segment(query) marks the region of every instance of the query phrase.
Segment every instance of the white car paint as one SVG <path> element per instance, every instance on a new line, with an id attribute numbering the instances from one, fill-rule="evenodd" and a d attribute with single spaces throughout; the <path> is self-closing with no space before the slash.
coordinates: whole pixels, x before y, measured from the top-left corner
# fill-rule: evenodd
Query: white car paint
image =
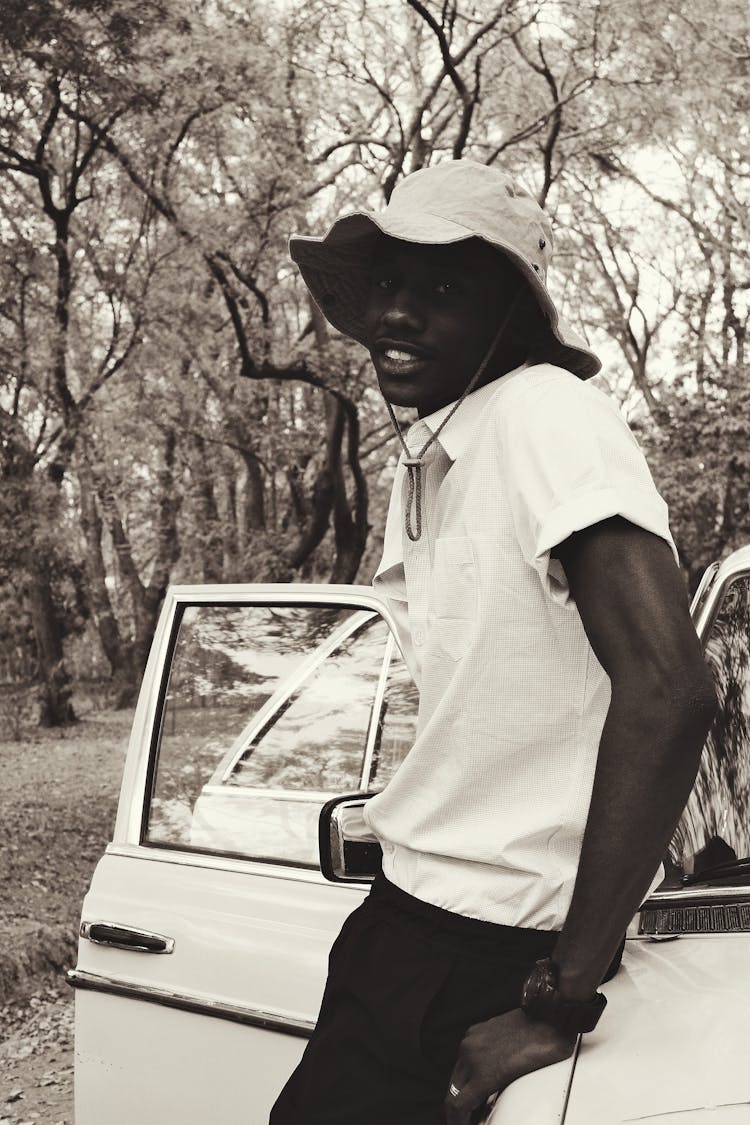
<path id="1" fill-rule="evenodd" d="M 750 934 L 685 935 L 668 942 L 656 942 L 632 934 L 628 939 L 620 971 L 603 987 L 609 1006 L 595 1031 L 581 1039 L 575 1058 L 517 1081 L 499 1098 L 487 1125 L 622 1125 L 633 1122 L 696 1125 L 750 1124 Z"/>
<path id="2" fill-rule="evenodd" d="M 142 845 L 140 835 L 149 755 L 173 616 L 180 598 L 206 602 L 306 596 L 303 587 L 187 587 L 170 591 L 157 631 L 133 726 L 113 842 L 99 864 L 83 907 L 83 921 L 109 921 L 175 938 L 174 953 L 155 956 L 97 945 L 82 937 L 76 971 L 76 1125 L 150 1125 L 179 1124 L 266 1125 L 269 1108 L 303 1050 L 305 1039 L 263 1027 L 263 1013 L 297 1031 L 313 1025 L 324 985 L 329 947 L 347 914 L 362 901 L 368 886 L 327 883 L 318 871 Z M 750 933 L 690 935 L 662 943 L 638 935 L 637 918 L 628 937 L 622 969 L 605 988 L 610 1005 L 595 1032 L 585 1037 L 573 1059 L 525 1077 L 502 1093 L 489 1116 L 490 1125 L 603 1125 L 639 1121 L 670 1125 L 750 1125 Z M 695 598 L 699 633 L 707 629 L 724 575 L 750 569 L 750 548 L 724 563 L 710 593 L 707 585 Z M 369 588 L 325 587 L 330 598 L 386 613 Z M 172 1007 L 188 997 L 208 1012 L 215 1006 L 227 1019 Z M 139 1000 L 111 994 L 113 987 L 141 989 Z M 727 888 L 750 901 L 750 886 Z M 254 1026 L 239 1022 L 253 1012 Z"/>
<path id="3" fill-rule="evenodd" d="M 83 907 L 84 920 L 112 920 L 175 938 L 174 954 L 156 956 L 102 946 L 81 939 L 77 971 L 224 1006 L 255 1009 L 312 1027 L 315 1021 L 326 976 L 328 950 L 345 917 L 364 898 L 364 889 L 334 886 L 318 878 L 283 878 L 273 871 L 249 872 L 244 864 L 216 867 L 172 862 L 170 857 L 142 859 L 135 850 L 114 847 L 101 859 Z M 76 1125 L 162 1125 L 166 1122 L 195 1125 L 218 1120 L 224 1125 L 262 1125 L 284 1081 L 300 1058 L 306 1039 L 142 1001 L 79 988 L 76 994 Z"/>
<path id="4" fill-rule="evenodd" d="M 609 1005 L 596 1030 L 583 1038 L 564 1125 L 605 1125 L 667 1119 L 671 1125 L 678 1113 L 697 1125 L 698 1120 L 717 1122 L 719 1108 L 734 1116 L 728 1119 L 750 1121 L 750 933 L 683 935 L 673 941 L 657 944 L 644 939 L 628 940 L 622 966 L 615 978 L 604 987 Z"/>

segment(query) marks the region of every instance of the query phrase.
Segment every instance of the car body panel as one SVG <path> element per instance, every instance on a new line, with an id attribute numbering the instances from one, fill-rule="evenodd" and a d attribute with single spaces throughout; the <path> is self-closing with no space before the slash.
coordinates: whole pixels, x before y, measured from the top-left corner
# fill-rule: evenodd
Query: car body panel
<path id="1" fill-rule="evenodd" d="M 717 1121 L 716 1108 L 745 1106 L 746 1121 L 750 1122 L 750 933 L 685 935 L 673 941 L 628 940 L 620 972 L 603 988 L 609 1005 L 596 1030 L 583 1038 L 564 1125 L 585 1125 L 658 1120 L 664 1115 L 688 1115 L 692 1125 L 703 1111 L 706 1123 Z"/>
<path id="2" fill-rule="evenodd" d="M 131 1125 L 135 1122 L 192 1125 L 220 1122 L 227 1125 L 266 1125 L 271 1100 L 299 1059 L 305 1042 L 280 1033 L 236 1025 L 226 1021 L 93 991 L 76 990 L 76 1125 Z"/>
<path id="3" fill-rule="evenodd" d="M 575 1053 L 572 1058 L 534 1072 L 515 1081 L 497 1098 L 487 1119 L 487 1125 L 560 1125 L 564 1122 L 570 1088 L 575 1069 Z"/>
<path id="4" fill-rule="evenodd" d="M 187 1125 L 211 1119 L 235 1125 L 265 1122 L 276 1095 L 301 1055 L 306 1038 L 273 1028 L 314 1026 L 326 977 L 329 947 L 347 915 L 362 901 L 366 888 L 330 884 L 321 878 L 280 878 L 272 874 L 203 866 L 109 852 L 99 863 L 83 907 L 83 922 L 110 921 L 174 938 L 174 953 L 159 956 L 102 946 L 81 938 L 76 972 L 84 984 L 76 993 L 76 1125 L 101 1125 L 101 1107 L 106 1104 L 108 1125 L 132 1125 L 177 1120 Z M 208 1080 L 226 1102 L 220 1115 L 215 1101 L 209 1118 L 197 1112 Z M 101 984 L 131 988 L 133 996 L 112 995 Z M 158 1087 L 143 1082 L 149 1071 L 159 1075 Z M 260 1028 L 241 1022 L 243 1014 L 267 1025 Z M 134 1074 L 139 1076 L 139 1093 L 131 1089 Z M 170 1006 L 170 997 L 183 1002 L 183 1009 Z M 231 1018 L 205 1014 L 213 1009 Z M 106 1100 L 102 1102 L 102 1082 L 106 1082 Z M 144 1098 L 135 1113 L 134 1098 Z M 191 1059 L 196 1069 L 185 1068 Z"/>
<path id="5" fill-rule="evenodd" d="M 83 906 L 83 923 L 108 922 L 174 938 L 174 952 L 160 955 L 100 946 L 82 936 L 76 971 L 76 1124 L 154 1125 L 174 1119 L 189 1125 L 220 1119 L 224 1125 L 265 1125 L 272 1102 L 300 1056 L 315 1020 L 325 981 L 329 949 L 345 918 L 367 895 L 367 883 L 329 884 L 318 870 L 142 843 L 144 808 L 151 782 L 149 759 L 157 738 L 160 708 L 166 692 L 175 620 L 180 604 L 324 601 L 376 611 L 394 628 L 388 612 L 369 587 L 282 586 L 184 587 L 170 589 L 156 632 L 134 720 L 113 841 L 98 866 Z M 491 1125 L 590 1125 L 644 1120 L 671 1125 L 731 1125 L 750 1118 L 750 1069 L 743 1062 L 750 1039 L 750 933 L 690 935 L 662 943 L 639 935 L 637 921 L 630 929 L 622 969 L 605 988 L 610 1004 L 603 1020 L 569 1060 L 521 1078 L 500 1095 L 488 1119 Z M 750 573 L 750 548 L 744 548 L 706 575 L 692 607 L 700 636 L 710 627 L 727 581 L 740 572 Z M 720 902 L 724 889 L 690 887 L 690 896 Z M 220 814 L 225 795 L 214 792 L 216 775 L 200 799 L 217 798 L 211 816 Z M 237 795 L 235 817 L 255 796 L 251 793 Z M 374 722 L 382 699 L 383 671 L 373 707 Z M 725 888 L 730 894 L 750 897 L 750 887 Z M 372 757 L 374 735 L 371 727 L 366 752 Z M 680 892 L 653 895 L 656 904 Z M 201 843 L 199 819 L 194 844 Z"/>

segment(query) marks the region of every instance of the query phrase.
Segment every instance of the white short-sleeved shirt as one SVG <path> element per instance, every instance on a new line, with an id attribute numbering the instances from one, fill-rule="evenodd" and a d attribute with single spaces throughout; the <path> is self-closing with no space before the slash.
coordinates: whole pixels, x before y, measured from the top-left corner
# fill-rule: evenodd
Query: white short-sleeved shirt
<path id="1" fill-rule="evenodd" d="M 461 914 L 509 925 L 560 930 L 570 905 L 590 799 L 599 742 L 610 699 L 610 681 L 592 651 L 560 564 L 549 551 L 576 531 L 617 514 L 665 539 L 678 557 L 668 527 L 667 507 L 655 487 L 643 455 L 613 400 L 563 369 L 543 364 L 521 367 L 469 395 L 439 435 L 442 479 L 435 496 L 427 479 L 422 538 L 413 544 L 404 534 L 405 468 L 398 465 L 387 521 L 383 557 L 373 583 L 395 613 L 403 653 L 421 695 L 415 744 L 386 788 L 367 803 L 366 819 L 383 844 L 383 871 L 391 881 L 418 898 Z M 407 440 L 414 450 L 428 429 L 433 432 L 451 408 L 447 407 L 420 421 Z"/>

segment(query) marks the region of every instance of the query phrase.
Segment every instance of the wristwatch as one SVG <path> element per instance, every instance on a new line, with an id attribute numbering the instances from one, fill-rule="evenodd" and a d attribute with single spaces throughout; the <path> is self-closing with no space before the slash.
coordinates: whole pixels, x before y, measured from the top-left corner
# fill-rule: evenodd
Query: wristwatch
<path id="1" fill-rule="evenodd" d="M 558 967 L 550 957 L 536 962 L 523 987 L 521 1002 L 521 1007 L 529 1018 L 549 1023 L 563 1033 L 584 1033 L 594 1029 L 607 1003 L 605 996 L 598 991 L 589 1001 L 566 1001 L 562 999 L 558 990 Z"/>

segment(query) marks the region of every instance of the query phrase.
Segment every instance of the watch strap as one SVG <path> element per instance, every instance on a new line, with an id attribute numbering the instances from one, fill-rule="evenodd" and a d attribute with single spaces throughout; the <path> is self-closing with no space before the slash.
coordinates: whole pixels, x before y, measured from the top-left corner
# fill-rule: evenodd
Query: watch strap
<path id="1" fill-rule="evenodd" d="M 592 1031 L 596 1026 L 606 1006 L 606 997 L 598 991 L 591 999 L 584 1001 L 570 1001 L 562 998 L 558 989 L 558 968 L 550 957 L 537 962 L 524 985 L 521 1006 L 529 1018 L 549 1023 L 565 1034 L 579 1034 Z"/>

